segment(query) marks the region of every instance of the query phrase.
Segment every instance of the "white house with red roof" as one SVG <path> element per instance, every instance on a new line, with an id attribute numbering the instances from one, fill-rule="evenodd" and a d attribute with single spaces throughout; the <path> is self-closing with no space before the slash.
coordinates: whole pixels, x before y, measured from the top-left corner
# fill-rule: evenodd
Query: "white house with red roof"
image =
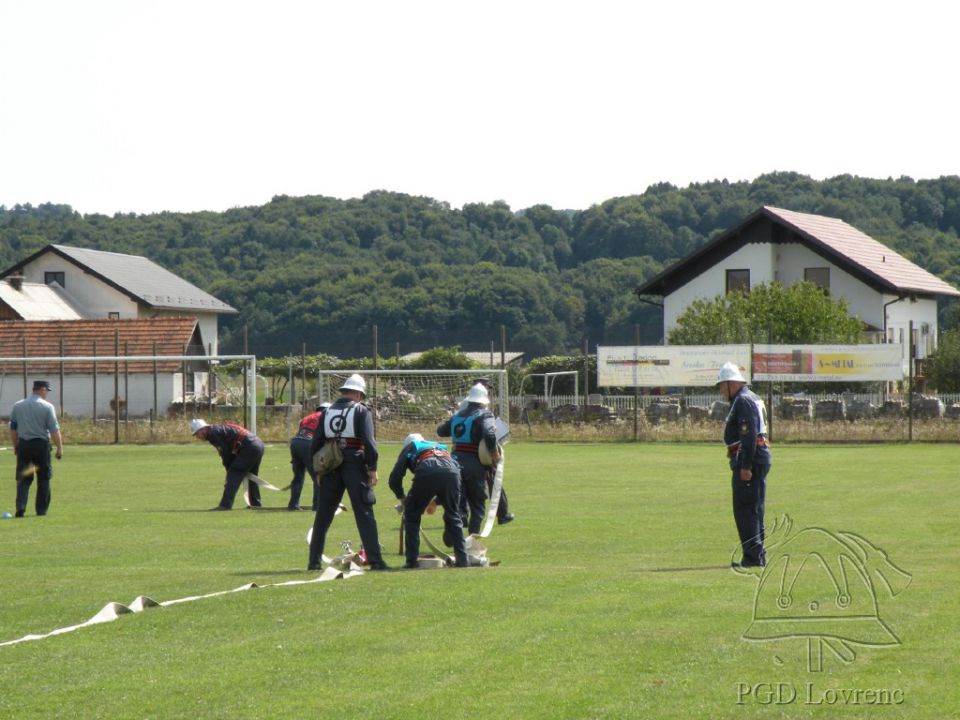
<path id="1" fill-rule="evenodd" d="M 145 257 L 51 244 L 0 273 L 0 375 L 0 413 L 25 395 L 32 379 L 48 379 L 55 385 L 48 399 L 73 416 L 103 416 L 119 406 L 130 416 L 165 413 L 169 404 L 212 393 L 210 367 L 201 357 L 218 354 L 218 319 L 221 314 L 236 314 L 233 308 Z M 32 357 L 91 357 L 116 355 L 198 356 L 197 362 L 60 362 L 26 361 Z"/>
<path id="2" fill-rule="evenodd" d="M 221 314 L 237 314 L 234 308 L 145 257 L 55 244 L 50 244 L 0 273 L 0 279 L 22 277 L 21 289 L 37 284 L 54 285 L 78 307 L 85 318 L 120 319 L 187 316 L 197 318 L 202 346 L 209 354 L 218 355 L 218 319 Z"/>
<path id="3" fill-rule="evenodd" d="M 786 286 L 806 280 L 825 288 L 831 296 L 845 298 L 851 315 L 862 320 L 873 340 L 907 344 L 908 327 L 912 320 L 917 357 L 923 358 L 937 346 L 937 298 L 960 296 L 956 288 L 840 219 L 764 206 L 732 228 L 634 290 L 638 296 L 662 296 L 665 339 L 689 305 L 697 299 L 711 300 L 727 293 L 777 281 Z"/>

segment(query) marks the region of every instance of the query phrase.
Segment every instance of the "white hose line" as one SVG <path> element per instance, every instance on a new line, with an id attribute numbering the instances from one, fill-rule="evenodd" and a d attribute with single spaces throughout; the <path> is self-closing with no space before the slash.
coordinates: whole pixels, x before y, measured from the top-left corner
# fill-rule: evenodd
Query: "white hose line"
<path id="1" fill-rule="evenodd" d="M 497 512 L 501 497 L 505 460 L 501 448 L 501 457 L 496 469 L 493 484 L 490 501 L 487 513 L 482 529 L 480 533 L 480 537 L 485 538 L 491 534 L 493 525 L 497 515 Z"/>
<path id="2" fill-rule="evenodd" d="M 318 577 L 307 580 L 295 580 L 265 585 L 258 585 L 252 582 L 234 589 L 187 597 L 161 602 L 157 602 L 146 596 L 139 596 L 128 605 L 114 602 L 107 603 L 95 616 L 80 624 L 56 629 L 44 634 L 30 634 L 17 639 L 0 643 L 0 647 L 17 644 L 22 642 L 42 639 L 71 632 L 80 628 L 112 621 L 123 615 L 137 613 L 150 608 L 174 605 L 238 592 L 256 588 L 277 587 L 309 584 L 353 577 L 364 574 L 364 571 L 354 568 L 344 571 L 330 565 Z"/>

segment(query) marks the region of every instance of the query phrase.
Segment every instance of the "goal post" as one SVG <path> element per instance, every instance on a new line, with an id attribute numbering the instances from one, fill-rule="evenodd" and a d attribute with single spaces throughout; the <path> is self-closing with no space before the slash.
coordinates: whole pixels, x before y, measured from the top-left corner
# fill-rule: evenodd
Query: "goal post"
<path id="1" fill-rule="evenodd" d="M 509 418 L 507 371 L 499 369 L 461 370 L 319 370 L 317 378 L 318 402 L 335 401 L 339 396 L 339 388 L 349 376 L 356 373 L 365 379 L 367 387 L 365 403 L 373 412 L 378 440 L 401 442 L 409 433 L 417 432 L 428 438 L 436 437 L 436 428 L 450 417 L 479 378 L 489 378 L 490 411 L 505 419 Z"/>
<path id="2" fill-rule="evenodd" d="M 579 407 L 579 371 L 556 371 L 544 373 L 545 397 L 548 407 L 552 409 L 553 388 L 555 380 L 560 377 L 567 377 L 572 376 L 574 383 L 574 404 Z"/>
<path id="3" fill-rule="evenodd" d="M 574 389 L 574 405 L 579 406 L 579 371 L 554 371 L 556 372 L 534 373 L 530 373 L 526 377 L 531 379 L 542 377 L 543 381 L 544 400 L 548 409 L 553 409 L 553 390 L 555 379 L 562 377 L 568 377 L 572 376 Z"/>

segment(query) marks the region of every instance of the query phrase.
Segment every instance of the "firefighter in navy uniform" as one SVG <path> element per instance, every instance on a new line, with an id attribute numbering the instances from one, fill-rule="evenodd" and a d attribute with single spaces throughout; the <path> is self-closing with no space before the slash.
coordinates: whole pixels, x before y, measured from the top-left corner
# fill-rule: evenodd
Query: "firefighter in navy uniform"
<path id="1" fill-rule="evenodd" d="M 746 381 L 736 364 L 727 362 L 719 369 L 718 384 L 722 396 L 732 402 L 724 430 L 724 438 L 732 474 L 733 511 L 742 549 L 742 559 L 734 567 L 763 567 L 766 563 L 764 544 L 765 536 L 764 520 L 766 479 L 772 463 L 772 455 L 767 437 L 766 409 L 762 400 L 746 386 Z"/>
<path id="2" fill-rule="evenodd" d="M 370 570 L 388 569 L 382 557 L 373 507 L 376 501 L 373 488 L 377 483 L 378 450 L 375 438 L 372 414 L 362 402 L 365 396 L 366 384 L 360 375 L 352 374 L 340 388 L 341 397 L 324 411 L 323 417 L 313 437 L 310 452 L 311 459 L 328 439 L 338 441 L 343 454 L 343 463 L 319 480 L 318 503 L 310 545 L 308 570 L 317 570 L 321 568 L 326 535 L 345 490 L 349 496 L 357 527 Z"/>
<path id="3" fill-rule="evenodd" d="M 229 423 L 208 425 L 203 419 L 195 419 L 191 421 L 191 433 L 198 439 L 208 442 L 216 448 L 227 471 L 223 494 L 219 504 L 211 510 L 218 511 L 231 510 L 237 492 L 247 474 L 258 475 L 265 448 L 261 439 L 241 426 Z M 251 481 L 248 485 L 249 506 L 255 508 L 261 507 L 261 499 L 258 485 Z"/>
<path id="4" fill-rule="evenodd" d="M 331 403 L 326 402 L 316 407 L 315 412 L 308 415 L 301 420 L 297 434 L 290 440 L 290 452 L 293 478 L 290 484 L 290 499 L 288 505 L 288 510 L 293 511 L 300 510 L 300 497 L 304 486 L 305 474 L 310 476 L 313 486 L 312 504 L 311 509 L 315 512 L 318 508 L 318 490 L 316 474 L 313 469 L 310 451 L 312 441 L 325 409 L 330 407 Z"/>
<path id="5" fill-rule="evenodd" d="M 461 515 L 468 520 L 467 526 L 469 534 L 479 533 L 485 512 L 487 467 L 480 462 L 478 452 L 480 443 L 485 443 L 494 467 L 500 460 L 496 437 L 495 416 L 487 409 L 489 398 L 485 387 L 478 383 L 471 388 L 466 398 L 466 406 L 456 412 L 452 417 L 437 428 L 438 437 L 451 437 L 454 445 L 454 456 L 461 468 Z"/>
<path id="6" fill-rule="evenodd" d="M 419 433 L 408 435 L 389 477 L 389 487 L 403 504 L 405 534 L 406 568 L 419 568 L 419 534 L 422 515 L 433 498 L 444 507 L 444 536 L 452 539 L 456 567 L 466 567 L 468 563 L 459 508 L 460 488 L 460 469 L 445 445 L 425 440 Z M 408 495 L 404 495 L 402 481 L 408 469 L 415 475 Z"/>
<path id="7" fill-rule="evenodd" d="M 499 525 L 510 523 L 515 519 L 515 515 L 509 511 L 509 503 L 505 489 L 501 484 L 500 499 L 497 508 L 497 521 Z M 496 465 L 487 467 L 486 480 L 487 492 L 492 497 L 493 487 L 496 470 Z M 478 377 L 474 384 L 480 383 L 488 392 L 488 397 L 491 382 L 489 378 L 483 377 Z M 458 410 L 466 406 L 466 400 L 465 399 Z"/>

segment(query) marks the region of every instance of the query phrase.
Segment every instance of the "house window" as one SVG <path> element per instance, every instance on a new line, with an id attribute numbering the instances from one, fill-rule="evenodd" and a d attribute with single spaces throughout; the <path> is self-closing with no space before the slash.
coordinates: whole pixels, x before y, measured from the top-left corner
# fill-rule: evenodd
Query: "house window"
<path id="1" fill-rule="evenodd" d="M 749 292 L 750 288 L 750 271 L 747 269 L 739 269 L 735 270 L 726 270 L 726 293 L 729 294 L 735 292 Z"/>
<path id="2" fill-rule="evenodd" d="M 65 289 L 65 273 L 62 271 L 46 271 L 44 274 L 44 284 L 50 285 L 55 282 Z"/>
<path id="3" fill-rule="evenodd" d="M 829 292 L 830 286 L 830 269 L 827 267 L 821 267 L 819 268 L 805 268 L 804 273 L 804 280 L 810 282 L 819 287 L 823 290 Z"/>
<path id="4" fill-rule="evenodd" d="M 119 320 L 120 318 L 120 313 L 115 311 L 111 312 L 108 312 L 108 319 L 113 320 Z"/>

